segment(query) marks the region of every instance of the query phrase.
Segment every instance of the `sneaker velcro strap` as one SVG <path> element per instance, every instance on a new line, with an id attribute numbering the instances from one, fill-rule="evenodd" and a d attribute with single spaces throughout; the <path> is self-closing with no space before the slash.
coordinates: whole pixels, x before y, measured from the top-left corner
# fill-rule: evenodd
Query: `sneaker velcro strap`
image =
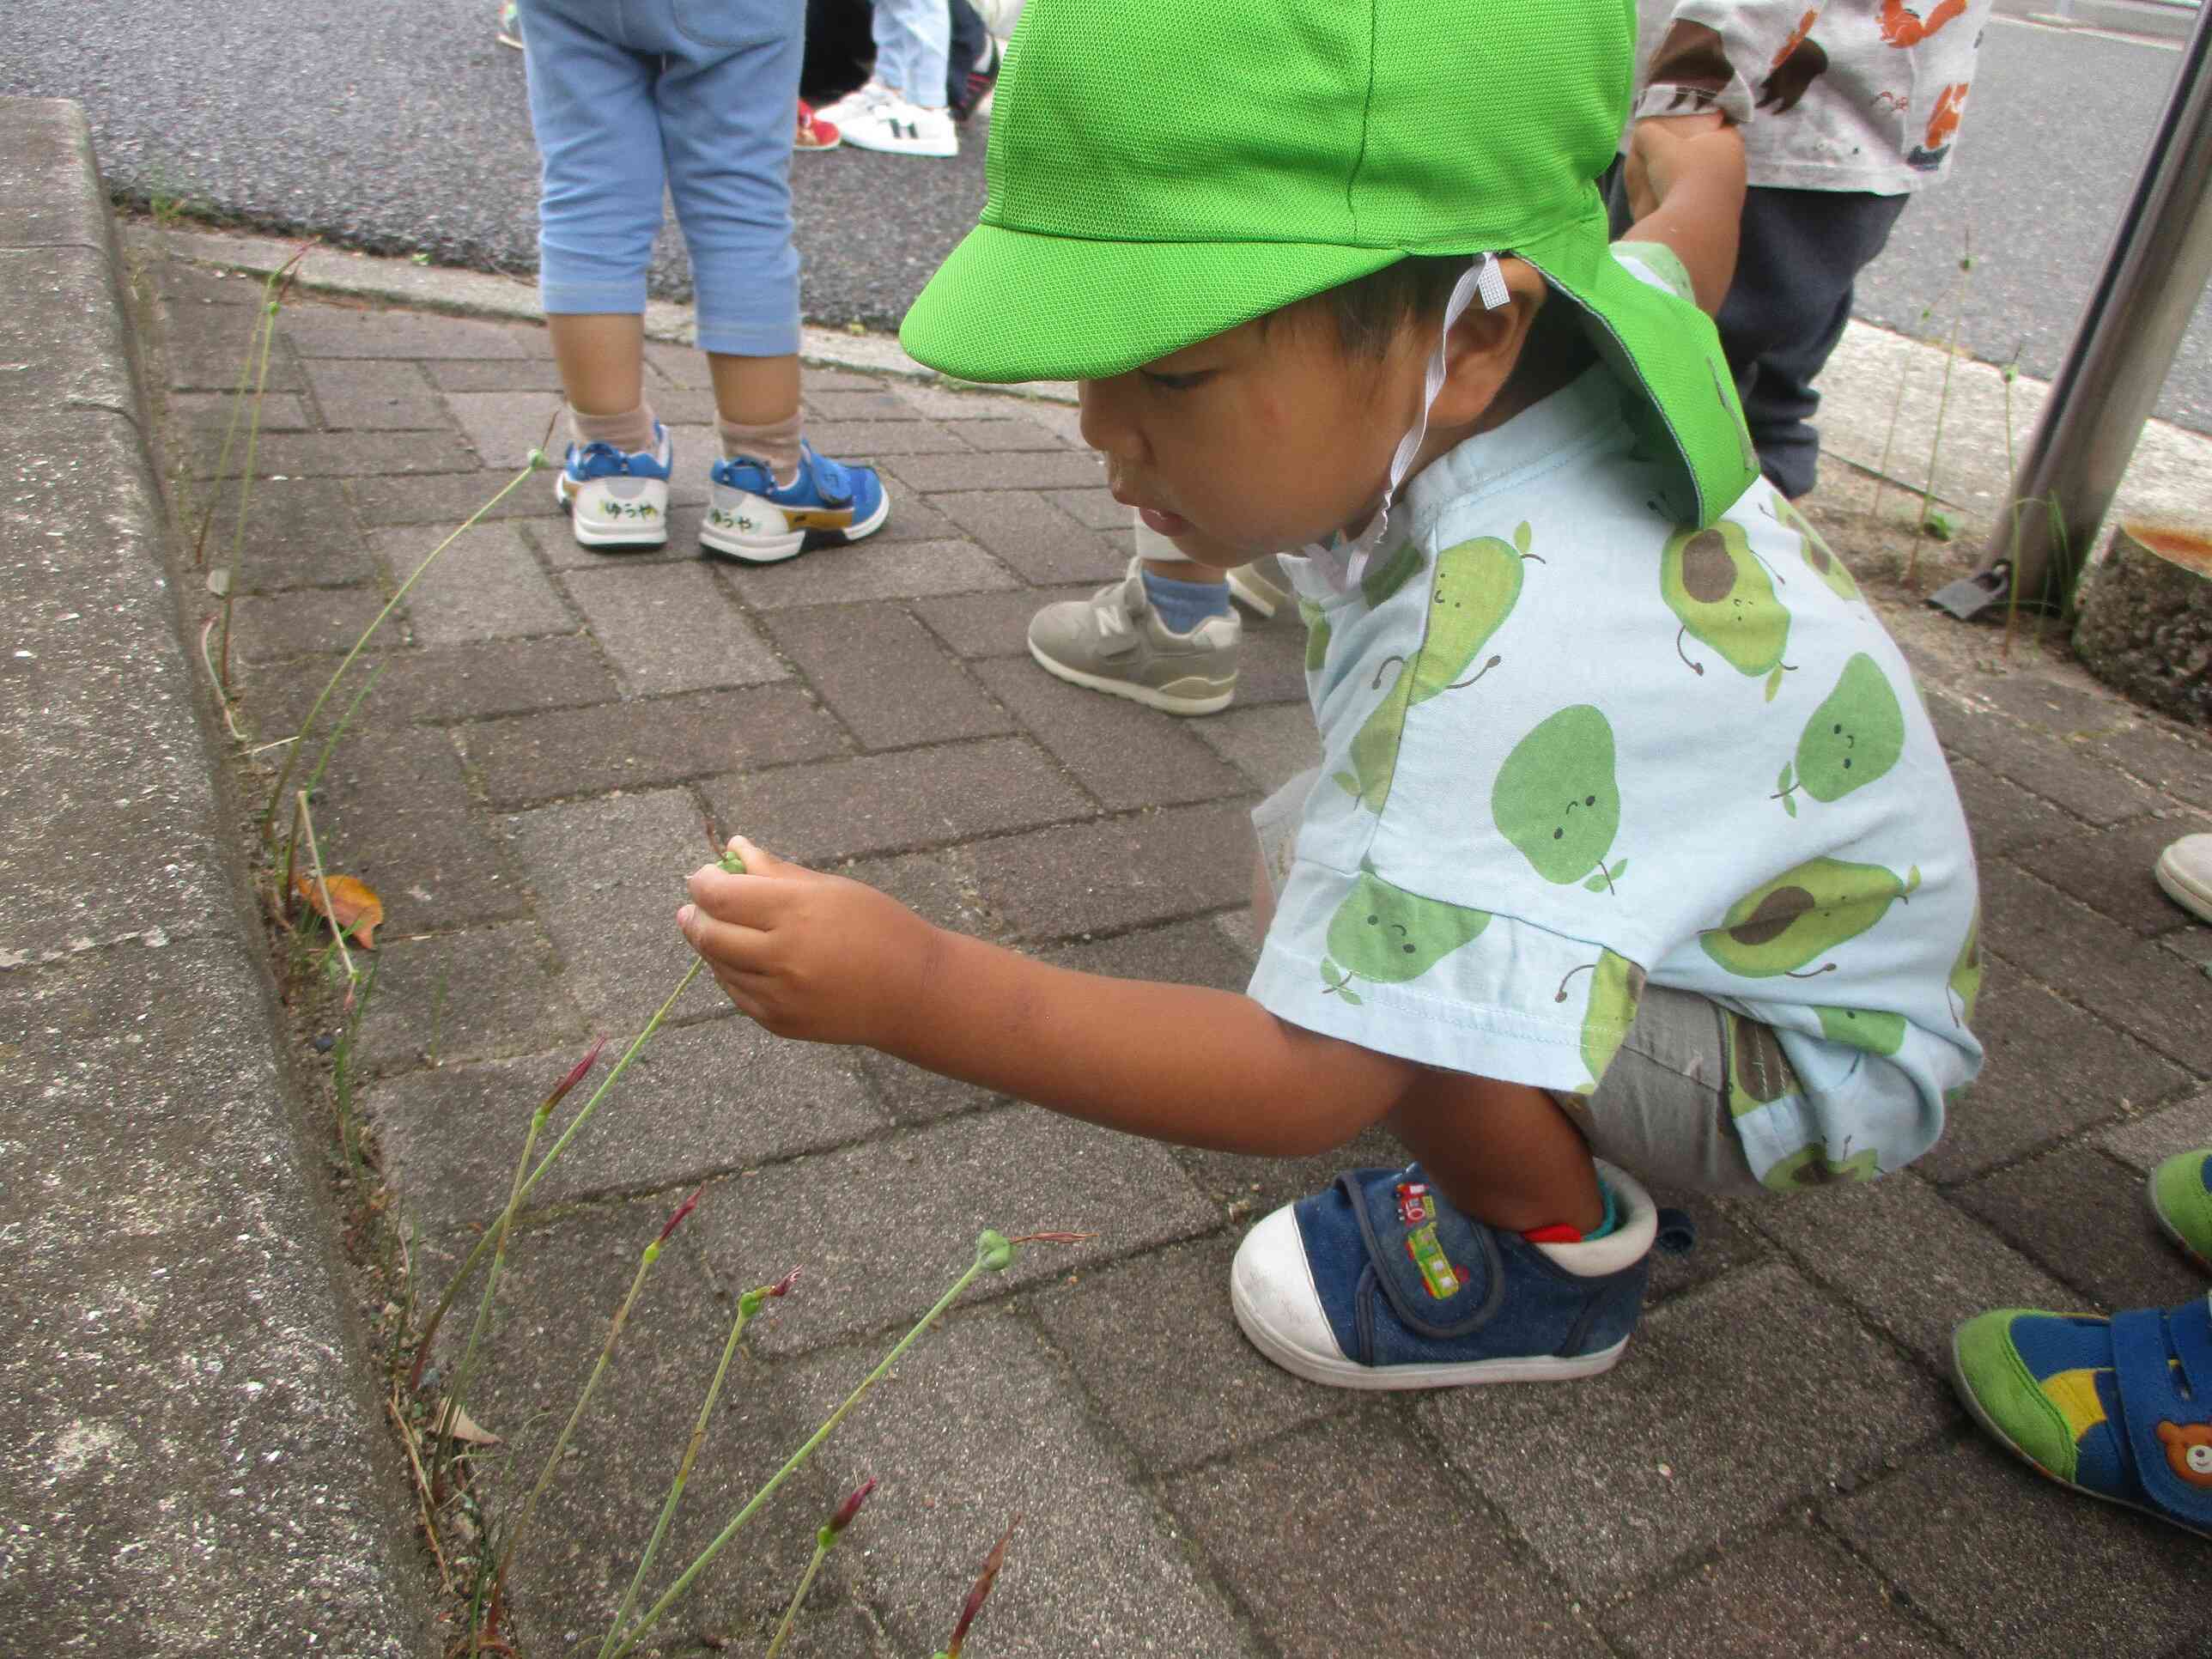
<path id="1" fill-rule="evenodd" d="M 2212 1530 L 2212 1295 L 2168 1310 L 2144 1310 L 2118 1314 L 2111 1322 L 2114 1373 L 2123 1423 L 2140 1482 L 2152 1502 L 2169 1516 L 2202 1530 Z"/>
<path id="2" fill-rule="evenodd" d="M 1410 1331 L 1431 1339 L 1447 1340 L 1469 1335 L 1491 1320 L 1503 1301 L 1504 1279 L 1498 1244 L 1490 1229 L 1467 1218 L 1433 1191 L 1417 1164 L 1407 1169 L 1345 1172 L 1337 1177 L 1356 1217 L 1375 1277 L 1397 1319 Z"/>

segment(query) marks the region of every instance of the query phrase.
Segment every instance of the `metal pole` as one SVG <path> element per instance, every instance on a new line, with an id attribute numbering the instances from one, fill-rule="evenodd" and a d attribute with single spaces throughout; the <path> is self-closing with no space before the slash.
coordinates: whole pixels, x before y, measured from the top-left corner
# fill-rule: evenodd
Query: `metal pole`
<path id="1" fill-rule="evenodd" d="M 2200 9 L 2171 94 L 2080 323 L 1977 574 L 1936 592 L 1930 602 L 1965 619 L 2017 593 L 2020 603 L 2064 610 L 2212 270 L 2212 210 L 2208 210 L 2208 185 L 2212 185 L 2212 9 Z"/>

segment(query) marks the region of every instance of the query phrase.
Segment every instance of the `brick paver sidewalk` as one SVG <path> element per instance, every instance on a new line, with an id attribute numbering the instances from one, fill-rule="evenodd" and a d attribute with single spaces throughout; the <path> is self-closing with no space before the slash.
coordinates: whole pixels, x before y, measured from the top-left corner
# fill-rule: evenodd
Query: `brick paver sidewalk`
<path id="1" fill-rule="evenodd" d="M 1671 1265 L 1626 1361 L 1593 1383 L 1363 1399 L 1301 1384 L 1256 1357 L 1230 1321 L 1224 1271 L 1246 1219 L 1319 1184 L 1338 1159 L 1285 1167 L 1121 1139 L 866 1055 L 767 1040 L 697 981 L 566 1161 L 514 1256 L 492 1370 L 471 1407 L 514 1449 L 510 1504 L 564 1418 L 641 1247 L 693 1186 L 707 1194 L 648 1286 L 612 1392 L 523 1553 L 514 1601 L 531 1653 L 592 1651 L 656 1509 L 739 1290 L 800 1266 L 802 1288 L 757 1328 L 665 1559 L 684 1561 L 966 1262 L 978 1227 L 1094 1231 L 1095 1244 L 1026 1254 L 922 1344 L 667 1628 L 671 1653 L 706 1639 L 756 1653 L 836 1498 L 870 1474 L 884 1485 L 825 1575 L 803 1646 L 811 1654 L 922 1656 L 943 1642 L 974 1565 L 1014 1510 L 1024 1517 L 973 1652 L 1012 1655 L 2205 1655 L 2204 1544 L 2037 1481 L 1966 1425 L 1944 1377 L 1951 1323 L 1990 1304 L 2132 1306 L 2204 1291 L 2145 1218 L 2142 1172 L 2167 1149 L 2212 1139 L 2212 940 L 2152 885 L 2150 857 L 2212 809 L 2212 754 L 2056 666 L 1990 673 L 1932 642 L 1938 623 L 1889 606 L 1923 672 L 1984 859 L 1990 1070 L 1933 1154 L 1875 1187 L 1756 1206 L 1698 1205 L 1701 1247 Z M 1127 539 L 1066 409 L 835 371 L 808 374 L 812 437 L 826 453 L 879 464 L 895 500 L 889 526 L 863 546 L 751 570 L 695 556 L 712 410 L 696 355 L 654 347 L 650 396 L 674 432 L 679 477 L 666 556 L 596 557 L 574 547 L 540 474 L 422 581 L 375 659 L 385 672 L 322 783 L 325 856 L 384 896 L 366 1104 L 433 1289 L 500 1201 L 531 1104 L 596 1034 L 632 1035 L 688 964 L 672 915 L 714 829 L 877 883 L 932 917 L 1093 969 L 1241 987 L 1248 965 L 1246 809 L 1309 754 L 1296 617 L 1250 626 L 1237 707 L 1188 724 L 1062 686 L 1027 660 L 1023 627 L 1036 605 L 1118 576 Z M 282 319 L 237 616 L 246 717 L 264 739 L 290 732 L 340 653 L 423 552 L 507 477 L 559 403 L 544 335 L 534 327 L 301 301 Z M 210 471 L 258 283 L 159 265 L 169 450 L 186 473 Z"/>

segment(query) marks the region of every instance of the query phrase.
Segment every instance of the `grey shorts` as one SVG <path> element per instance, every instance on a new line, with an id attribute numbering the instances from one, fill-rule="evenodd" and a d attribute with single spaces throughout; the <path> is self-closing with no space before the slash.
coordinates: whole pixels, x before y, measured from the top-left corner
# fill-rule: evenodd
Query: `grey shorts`
<path id="1" fill-rule="evenodd" d="M 1632 1028 L 1592 1096 L 1555 1091 L 1553 1097 L 1583 1133 L 1593 1152 L 1651 1184 L 1676 1190 L 1716 1194 L 1749 1194 L 1765 1190 L 1751 1170 L 1729 1106 L 1728 1013 L 1703 995 L 1661 985 L 1646 985 Z M 1279 900 L 1288 876 L 1295 839 L 1307 795 L 1320 775 L 1318 767 L 1299 774 L 1252 811 L 1260 866 L 1273 896 Z"/>

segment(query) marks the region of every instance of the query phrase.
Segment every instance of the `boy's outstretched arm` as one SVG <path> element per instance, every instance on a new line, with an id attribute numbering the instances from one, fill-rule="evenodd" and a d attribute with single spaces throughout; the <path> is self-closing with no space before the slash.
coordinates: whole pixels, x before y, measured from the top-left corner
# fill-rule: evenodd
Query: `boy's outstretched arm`
<path id="1" fill-rule="evenodd" d="M 1709 314 L 1717 313 L 1734 276 L 1746 185 L 1745 162 L 1741 133 L 1717 112 L 1645 118 L 1633 125 L 1624 173 L 1632 223 L 1623 239 L 1661 242 L 1675 252 L 1690 275 L 1698 306 Z"/>
<path id="2" fill-rule="evenodd" d="M 748 873 L 731 875 L 711 865 L 692 874 L 679 925 L 739 1010 L 776 1035 L 870 1047 L 939 1073 L 1116 1129 L 1179 1144 L 1254 1154 L 1296 1157 L 1333 1148 L 1383 1116 L 1421 1075 L 1413 1064 L 1286 1024 L 1247 996 L 1202 988 L 1116 979 L 1058 968 L 934 926 L 865 884 L 791 865 L 738 840 Z"/>

